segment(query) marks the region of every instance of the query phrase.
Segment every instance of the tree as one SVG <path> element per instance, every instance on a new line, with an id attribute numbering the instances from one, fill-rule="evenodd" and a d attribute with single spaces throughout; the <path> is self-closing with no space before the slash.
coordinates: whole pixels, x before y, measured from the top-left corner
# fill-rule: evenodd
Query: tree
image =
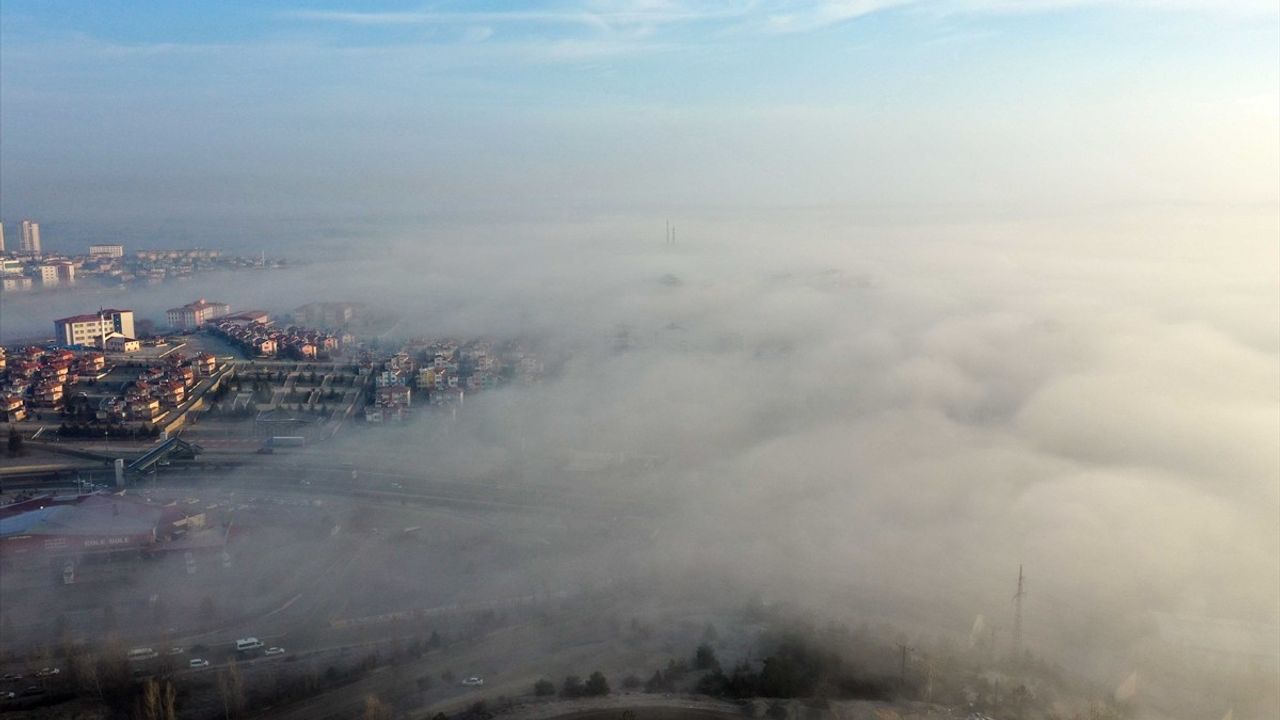
<path id="1" fill-rule="evenodd" d="M 584 689 L 581 679 L 575 675 L 570 675 L 565 678 L 561 688 L 561 696 L 565 698 L 576 698 L 582 696 Z"/>
<path id="2" fill-rule="evenodd" d="M 82 653 L 68 658 L 68 679 L 81 693 L 102 699 L 103 691 L 99 676 L 98 660 L 89 653 Z"/>
<path id="3" fill-rule="evenodd" d="M 710 645 L 705 643 L 698 646 L 696 650 L 693 662 L 694 668 L 700 670 L 718 670 L 720 666 L 714 650 Z"/>
<path id="4" fill-rule="evenodd" d="M 539 679 L 534 685 L 533 690 L 535 695 L 541 697 L 550 696 L 555 694 L 555 687 L 553 682 L 547 679 Z"/>
<path id="5" fill-rule="evenodd" d="M 600 671 L 595 671 L 590 676 L 583 690 L 583 694 L 590 696 L 607 696 L 610 692 L 610 688 L 606 678 Z"/>
<path id="6" fill-rule="evenodd" d="M 644 691 L 647 693 L 656 693 L 661 692 L 668 688 L 668 684 L 662 674 L 661 670 L 655 670 L 654 675 L 644 684 Z"/>
<path id="7" fill-rule="evenodd" d="M 24 455 L 23 439 L 17 428 L 11 425 L 8 438 L 8 456 L 12 458 Z"/>
<path id="8" fill-rule="evenodd" d="M 225 671 L 220 671 L 217 678 L 217 683 L 219 695 L 222 700 L 224 709 L 224 717 L 228 719 L 240 716 L 244 709 L 245 697 L 243 682 L 240 672 L 236 663 L 232 660 Z"/>
<path id="9" fill-rule="evenodd" d="M 364 710 L 360 717 L 360 720 L 391 720 L 392 716 L 392 709 L 374 695 L 368 695 L 365 699 Z"/>
<path id="10" fill-rule="evenodd" d="M 176 690 L 171 682 L 148 679 L 143 685 L 142 694 L 138 701 L 138 708 L 135 714 L 141 720 L 176 720 Z"/>

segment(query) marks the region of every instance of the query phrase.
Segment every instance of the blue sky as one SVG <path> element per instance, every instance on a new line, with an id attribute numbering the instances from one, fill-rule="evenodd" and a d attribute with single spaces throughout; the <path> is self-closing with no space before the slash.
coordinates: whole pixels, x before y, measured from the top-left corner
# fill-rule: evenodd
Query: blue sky
<path id="1" fill-rule="evenodd" d="M 230 216 L 249 218 L 408 216 L 456 213 L 643 212 L 656 208 L 834 205 L 863 206 L 1047 207 L 1106 202 L 1275 202 L 1280 33 L 1275 2 L 1188 0 L 857 0 L 838 2 L 651 0 L 570 0 L 524 3 L 4 2 L 0 17 L 0 213 L 80 222 L 195 221 Z"/>

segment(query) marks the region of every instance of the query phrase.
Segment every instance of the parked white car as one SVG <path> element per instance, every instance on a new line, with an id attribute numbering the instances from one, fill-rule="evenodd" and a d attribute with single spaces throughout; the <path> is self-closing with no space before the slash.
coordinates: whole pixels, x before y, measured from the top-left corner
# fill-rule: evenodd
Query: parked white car
<path id="1" fill-rule="evenodd" d="M 461 681 L 461 685 L 472 687 L 483 686 L 484 682 L 483 678 L 476 676 L 470 676 Z"/>
<path id="2" fill-rule="evenodd" d="M 280 647 L 273 647 L 275 646 L 269 648 L 265 651 L 265 655 L 268 656 L 282 655 L 286 652 L 284 648 Z"/>
<path id="3" fill-rule="evenodd" d="M 189 668 L 194 669 L 207 668 L 210 664 L 207 659 L 196 658 L 192 658 L 189 662 Z"/>

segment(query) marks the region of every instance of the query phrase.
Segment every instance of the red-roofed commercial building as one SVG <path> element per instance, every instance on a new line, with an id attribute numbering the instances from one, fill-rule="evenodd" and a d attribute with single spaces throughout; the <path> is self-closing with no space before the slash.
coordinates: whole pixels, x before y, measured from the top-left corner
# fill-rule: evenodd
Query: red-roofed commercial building
<path id="1" fill-rule="evenodd" d="M 61 498 L 39 498 L 5 508 L 0 517 L 0 559 L 7 561 L 56 556 L 143 550 L 153 546 L 159 538 L 172 534 L 174 526 L 185 519 L 185 514 L 174 507 L 154 505 L 120 496 L 96 494 Z"/>

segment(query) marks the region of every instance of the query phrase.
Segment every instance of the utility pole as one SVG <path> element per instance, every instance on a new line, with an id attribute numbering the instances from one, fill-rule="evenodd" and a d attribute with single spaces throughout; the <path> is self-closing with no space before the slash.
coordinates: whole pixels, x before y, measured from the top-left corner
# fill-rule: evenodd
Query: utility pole
<path id="1" fill-rule="evenodd" d="M 1023 567 L 1020 563 L 1017 585 L 1017 591 L 1013 597 L 1014 603 L 1013 652 L 1015 662 L 1021 657 L 1022 651 L 1022 602 L 1025 595 Z"/>

